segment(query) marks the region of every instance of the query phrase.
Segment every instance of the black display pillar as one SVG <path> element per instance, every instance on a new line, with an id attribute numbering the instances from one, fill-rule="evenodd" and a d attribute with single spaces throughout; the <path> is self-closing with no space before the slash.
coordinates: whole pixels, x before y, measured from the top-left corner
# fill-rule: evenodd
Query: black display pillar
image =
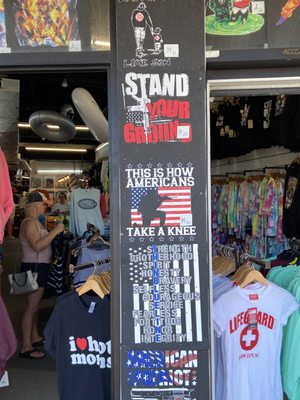
<path id="1" fill-rule="evenodd" d="M 120 317 L 120 321 L 119 344 L 114 339 L 114 352 L 120 350 L 120 395 L 114 394 L 115 399 L 142 399 L 207 400 L 211 398 L 210 350 L 210 327 L 208 201 L 208 150 L 206 128 L 204 9 L 204 2 L 197 0 L 150 0 L 146 1 L 118 0 L 116 4 L 117 84 L 117 130 L 111 134 L 117 136 L 119 152 L 111 154 L 115 165 L 118 156 L 120 185 L 118 207 L 113 209 L 120 216 L 120 232 L 114 235 L 121 243 L 113 248 L 119 253 L 120 273 L 114 272 L 115 288 L 120 286 Z"/>

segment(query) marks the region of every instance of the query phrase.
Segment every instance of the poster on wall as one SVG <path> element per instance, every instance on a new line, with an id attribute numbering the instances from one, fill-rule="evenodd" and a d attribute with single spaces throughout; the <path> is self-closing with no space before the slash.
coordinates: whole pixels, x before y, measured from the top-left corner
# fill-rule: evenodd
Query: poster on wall
<path id="1" fill-rule="evenodd" d="M 7 46 L 14 51 L 39 51 L 47 49 L 49 51 L 61 49 L 72 51 L 79 51 L 90 47 L 90 6 L 89 1 L 81 0 L 59 0 L 53 1 L 31 0 L 2 0 L 4 7 L 7 35 Z"/>
<path id="2" fill-rule="evenodd" d="M 5 48 L 7 47 L 6 38 L 6 30 L 5 17 L 5 13 L 3 1 L 4 0 L 0 0 L 0 48 Z"/>
<path id="3" fill-rule="evenodd" d="M 220 49 L 218 50 L 229 49 L 240 49 L 263 48 L 267 42 L 266 19 L 266 1 L 262 0 L 258 1 L 250 0 L 206 0 L 206 16 L 205 21 L 207 45 L 207 50 Z"/>
<path id="4" fill-rule="evenodd" d="M 207 144 L 205 133 L 205 110 L 204 8 L 201 2 L 194 0 L 186 1 L 184 8 L 177 0 L 127 1 L 117 0 L 117 42 L 119 134 L 121 183 L 120 191 L 121 195 L 121 269 L 120 273 L 122 329 L 121 349 L 122 369 L 122 394 L 129 399 L 198 399 L 202 396 L 209 399 L 210 386 L 209 365 L 209 323 L 207 245 L 207 200 L 206 196 Z M 190 40 L 198 36 L 198 41 Z"/>
<path id="5" fill-rule="evenodd" d="M 43 45 L 53 46 L 52 47 L 68 45 L 69 41 L 79 39 L 78 26 L 78 19 L 76 5 L 77 1 L 73 0 L 69 1 L 65 0 L 61 0 L 48 2 L 43 1 L 11 0 L 15 24 L 15 32 L 19 46 L 28 46 L 35 47 Z"/>
<path id="6" fill-rule="evenodd" d="M 273 2 L 268 2 L 268 9 L 267 7 L 268 17 L 267 25 L 268 33 L 268 43 L 271 48 L 282 48 L 297 47 L 298 49 L 295 54 L 291 53 L 283 54 L 286 55 L 296 55 L 300 56 L 300 0 L 277 0 Z"/>
<path id="7" fill-rule="evenodd" d="M 284 49 L 294 47 L 300 48 L 300 0 L 206 0 L 206 11 L 205 24 L 206 30 L 207 50 L 227 50 L 276 49 L 283 49 L 283 56 L 288 55 L 300 55 L 300 51 L 288 52 L 285 54 Z"/>

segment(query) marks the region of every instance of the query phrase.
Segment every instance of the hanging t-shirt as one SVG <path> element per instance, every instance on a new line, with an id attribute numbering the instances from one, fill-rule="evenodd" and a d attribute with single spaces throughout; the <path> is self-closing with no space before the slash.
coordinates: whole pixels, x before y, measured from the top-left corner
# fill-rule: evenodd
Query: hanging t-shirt
<path id="1" fill-rule="evenodd" d="M 208 0 L 206 10 L 206 45 L 209 50 L 224 50 L 243 49 L 263 48 L 264 43 L 267 43 L 266 20 L 264 1 L 254 3 L 261 3 L 255 5 L 249 0 Z"/>
<path id="2" fill-rule="evenodd" d="M 53 47 L 64 46 L 68 46 L 70 41 L 75 40 L 79 40 L 79 34 L 77 8 L 77 0 L 59 0 L 48 2 L 35 0 L 28 2 L 21 0 L 4 0 L 6 15 L 6 20 L 9 21 L 9 45 L 12 47 L 22 46 L 27 46 L 35 48 L 41 46 L 49 46 Z"/>
<path id="3" fill-rule="evenodd" d="M 280 371 L 280 355 L 282 340 L 283 327 L 287 322 L 288 318 L 299 306 L 293 296 L 285 290 L 271 283 L 266 286 L 256 283 L 243 289 L 237 286 L 217 299 L 214 305 L 214 329 L 217 336 L 222 337 L 222 353 L 225 374 L 224 378 L 225 384 L 223 388 L 223 400 L 264 400 L 268 399 L 277 400 L 282 400 L 283 396 Z"/>
<path id="4" fill-rule="evenodd" d="M 44 331 L 46 340 L 45 348 L 50 355 L 56 359 L 56 363 L 58 379 L 58 388 L 60 400 L 107 400 L 111 398 L 111 347 L 110 324 L 110 301 L 108 295 L 102 299 L 97 296 L 90 296 L 86 295 L 80 296 L 75 291 L 65 294 L 56 305 Z"/>
<path id="5" fill-rule="evenodd" d="M 74 272 L 73 283 L 75 288 L 83 284 L 91 274 L 100 274 L 111 270 L 110 248 L 104 245 L 99 248 L 99 250 L 91 248 L 85 247 L 82 248 L 80 253 L 78 257 L 77 265 L 91 262 L 91 264 L 96 261 L 95 265 L 91 265 L 91 268 L 86 268 L 82 270 L 76 271 Z"/>
<path id="6" fill-rule="evenodd" d="M 267 19 L 267 42 L 271 48 L 278 48 L 299 47 L 300 43 L 300 4 L 299 0 L 284 0 L 280 1 L 266 1 L 266 6 L 268 18 Z"/>
<path id="7" fill-rule="evenodd" d="M 100 190 L 96 189 L 83 189 L 79 188 L 72 191 L 70 213 L 70 229 L 72 233 L 77 235 L 82 236 L 87 229 L 87 224 L 94 224 L 100 231 L 102 235 L 104 232 L 104 225 L 102 216 L 100 210 Z"/>
<path id="8" fill-rule="evenodd" d="M 223 396 L 224 378 L 224 367 L 222 357 L 222 337 L 218 337 L 214 333 L 214 360 L 215 366 L 214 364 L 215 374 L 215 400 L 221 400 Z M 213 276 L 213 301 L 216 301 L 220 296 L 233 288 L 233 282 L 229 278 L 221 276 Z"/>
<path id="9" fill-rule="evenodd" d="M 1 187 L 0 194 L 0 244 L 2 243 L 4 235 L 4 230 L 6 223 L 14 209 L 14 204 L 12 191 L 7 162 L 4 153 L 0 148 L 0 189 Z"/>

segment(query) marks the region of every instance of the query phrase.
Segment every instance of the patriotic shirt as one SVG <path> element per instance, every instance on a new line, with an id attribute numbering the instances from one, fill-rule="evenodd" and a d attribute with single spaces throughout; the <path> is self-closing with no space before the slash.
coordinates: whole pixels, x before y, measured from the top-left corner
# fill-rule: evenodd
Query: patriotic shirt
<path id="1" fill-rule="evenodd" d="M 299 306 L 293 296 L 285 290 L 271 283 L 266 286 L 256 283 L 243 289 L 237 286 L 217 299 L 214 305 L 214 328 L 216 335 L 222 339 L 222 354 L 224 369 L 223 397 L 216 400 L 264 400 L 272 398 L 272 400 L 282 400 L 283 396 L 280 369 L 280 355 L 282 340 L 283 327 L 287 322 L 288 318 Z"/>

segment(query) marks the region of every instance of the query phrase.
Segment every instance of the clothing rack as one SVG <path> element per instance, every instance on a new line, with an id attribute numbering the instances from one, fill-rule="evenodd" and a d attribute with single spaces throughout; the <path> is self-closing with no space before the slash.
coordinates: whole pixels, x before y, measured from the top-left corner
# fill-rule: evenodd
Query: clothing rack
<path id="1" fill-rule="evenodd" d="M 228 172 L 224 174 L 216 175 L 211 175 L 211 177 L 227 177 L 225 178 L 233 177 L 237 175 L 242 175 L 246 177 L 248 173 L 256 173 L 260 172 L 261 173 L 266 174 L 267 170 L 273 170 L 277 169 L 280 170 L 284 170 L 286 171 L 288 167 L 288 165 L 283 165 L 279 166 L 267 166 L 263 168 L 259 168 L 246 170 L 237 172 Z"/>
<path id="2" fill-rule="evenodd" d="M 213 245 L 216 250 L 221 250 L 222 255 L 227 256 L 232 256 L 233 254 L 236 263 L 236 267 L 238 268 L 246 262 L 249 261 L 254 263 L 260 266 L 265 269 L 270 269 L 270 267 L 269 263 L 255 257 L 245 252 L 240 251 L 240 250 L 230 246 L 224 245 L 217 243 Z"/>
<path id="3" fill-rule="evenodd" d="M 98 260 L 91 262 L 86 263 L 75 266 L 72 264 L 69 265 L 69 273 L 72 273 L 76 271 L 83 270 L 89 268 L 95 267 L 95 268 L 104 264 L 107 264 L 111 262 L 111 257 L 106 257 L 106 258 Z"/>

